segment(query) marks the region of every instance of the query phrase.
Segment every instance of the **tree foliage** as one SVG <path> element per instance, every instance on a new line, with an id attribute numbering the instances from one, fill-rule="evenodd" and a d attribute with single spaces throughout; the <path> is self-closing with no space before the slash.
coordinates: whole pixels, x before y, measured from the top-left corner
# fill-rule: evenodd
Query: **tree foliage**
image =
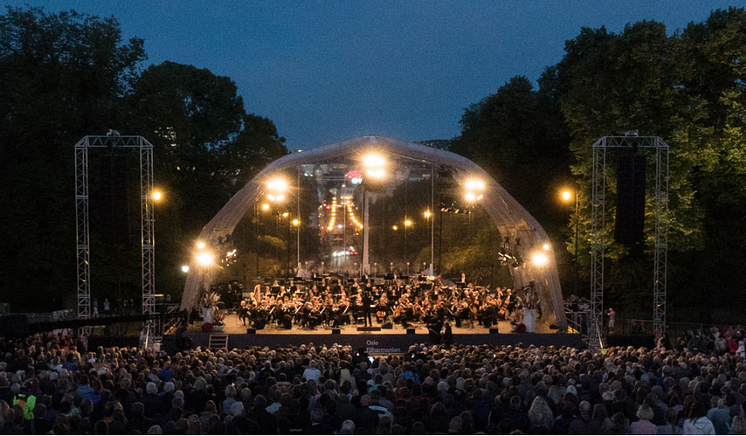
<path id="1" fill-rule="evenodd" d="M 464 112 L 461 137 L 457 138 L 455 150 L 481 163 L 543 223 L 545 218 L 531 205 L 531 195 L 541 198 L 545 189 L 569 167 L 580 190 L 580 216 L 571 216 L 565 233 L 569 252 L 574 249 L 573 233 L 576 220 L 580 220 L 580 265 L 589 265 L 591 146 L 600 136 L 619 135 L 636 128 L 643 135 L 660 135 L 670 146 L 669 299 L 685 306 L 701 303 L 700 292 L 713 290 L 716 300 L 742 288 L 746 276 L 738 266 L 744 264 L 745 167 L 744 116 L 744 58 L 746 54 L 746 13 L 742 7 L 713 11 L 708 19 L 668 35 L 664 24 L 649 20 L 629 24 L 618 34 L 603 28 L 583 28 L 577 36 L 565 43 L 565 54 L 558 64 L 547 68 L 538 81 L 539 91 L 531 91 L 530 82 L 519 76 Z M 648 159 L 648 190 L 646 214 L 646 239 L 642 252 L 614 243 L 613 234 L 616 187 L 614 164 L 608 165 L 607 228 L 607 279 L 612 299 L 642 310 L 650 309 L 654 217 L 653 196 L 654 158 Z M 531 134 L 547 130 L 557 149 L 542 150 L 543 141 Z M 537 113 L 531 95 L 544 97 L 552 104 L 540 106 L 551 115 Z M 515 162 L 516 156 L 527 163 L 521 172 L 512 173 L 503 166 Z M 520 181 L 547 176 L 547 183 L 521 188 Z M 523 95 L 513 106 L 506 95 Z M 571 153 L 573 161 L 562 158 L 562 151 Z M 561 119 L 549 129 L 545 120 L 556 120 Z M 557 210 L 545 203 L 544 212 Z M 552 163 L 560 168 L 552 175 Z M 587 278 L 588 267 L 581 268 Z M 524 142 L 510 140 L 519 136 Z"/>
<path id="2" fill-rule="evenodd" d="M 166 194 L 166 201 L 157 205 L 157 290 L 176 292 L 184 283 L 177 266 L 189 259 L 192 241 L 201 228 L 244 183 L 269 161 L 287 153 L 272 121 L 246 112 L 234 81 L 193 66 L 166 62 L 142 70 L 141 64 L 146 58 L 143 41 L 137 37 L 123 42 L 119 23 L 115 17 L 104 18 L 72 12 L 48 13 L 41 8 L 8 8 L 0 18 L 0 120 L 0 235 L 4 249 L 0 269 L 7 292 L 1 297 L 16 309 L 58 309 L 63 295 L 74 305 L 75 285 L 75 261 L 74 144 L 85 135 L 101 135 L 114 128 L 124 135 L 142 135 L 154 144 L 155 182 Z M 129 196 L 129 240 L 122 245 L 104 247 L 100 220 L 91 215 L 92 292 L 95 296 L 123 296 L 137 298 L 140 286 L 139 254 L 139 188 L 136 155 L 127 169 L 132 176 L 126 189 Z M 91 193 L 100 189 L 96 152 L 90 151 Z M 26 296 L 46 296 L 42 303 Z"/>

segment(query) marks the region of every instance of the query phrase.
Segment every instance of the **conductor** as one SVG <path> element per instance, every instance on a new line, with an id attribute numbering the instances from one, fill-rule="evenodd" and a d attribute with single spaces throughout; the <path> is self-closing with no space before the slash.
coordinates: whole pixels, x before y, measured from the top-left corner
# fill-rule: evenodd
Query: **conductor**
<path id="1" fill-rule="evenodd" d="M 373 302 L 370 296 L 370 293 L 367 287 L 363 293 L 362 302 L 366 326 L 372 326 L 372 320 Z"/>

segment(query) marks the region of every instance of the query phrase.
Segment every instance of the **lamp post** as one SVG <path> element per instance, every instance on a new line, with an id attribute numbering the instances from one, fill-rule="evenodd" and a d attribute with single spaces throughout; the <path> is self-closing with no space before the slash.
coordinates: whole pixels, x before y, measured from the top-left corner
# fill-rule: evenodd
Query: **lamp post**
<path id="1" fill-rule="evenodd" d="M 412 225 L 412 221 L 406 218 L 406 216 L 405 215 L 404 226 L 404 260 L 406 261 L 407 265 L 407 275 L 409 275 L 408 249 L 407 242 L 407 229 Z"/>
<path id="2" fill-rule="evenodd" d="M 292 221 L 293 226 L 295 226 L 297 230 L 297 236 L 296 240 L 297 250 L 297 266 L 298 264 L 296 276 L 297 275 L 299 275 L 301 270 L 300 251 L 300 220 L 297 218 Z M 307 261 L 306 264 L 307 265 Z M 306 267 L 307 270 L 307 266 Z"/>
<path id="3" fill-rule="evenodd" d="M 433 265 L 434 261 L 434 219 L 431 223 L 432 212 L 428 208 L 423 214 L 425 218 L 430 231 L 430 255 L 431 253 L 430 260 L 430 275 L 434 275 Z M 423 267 L 423 270 L 427 269 Z"/>
<path id="4" fill-rule="evenodd" d="M 578 293 L 578 249 L 579 227 L 579 193 L 576 189 L 574 193 L 575 199 L 575 223 L 574 260 L 574 292 L 576 296 Z M 561 194 L 563 200 L 566 202 L 571 201 L 573 192 L 569 190 L 564 190 Z"/>

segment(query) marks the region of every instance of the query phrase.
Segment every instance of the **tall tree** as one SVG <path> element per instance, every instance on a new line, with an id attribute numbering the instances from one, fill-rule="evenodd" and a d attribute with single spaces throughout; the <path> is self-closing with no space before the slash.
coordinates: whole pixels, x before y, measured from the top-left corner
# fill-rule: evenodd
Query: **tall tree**
<path id="1" fill-rule="evenodd" d="M 36 309 L 61 308 L 63 294 L 74 300 L 75 278 L 75 253 L 73 246 L 75 238 L 74 179 L 74 160 L 73 145 L 85 134 L 99 134 L 116 125 L 119 115 L 117 101 L 128 89 L 141 61 L 145 59 L 142 40 L 133 38 L 126 42 L 122 40 L 119 22 L 114 18 L 103 18 L 70 12 L 50 14 L 39 8 L 8 8 L 0 18 L 0 96 L 0 198 L 0 235 L 3 245 L 0 273 L 4 279 L 2 300 L 9 301 L 14 308 L 27 309 L 33 305 Z"/>
<path id="2" fill-rule="evenodd" d="M 242 186 L 268 163 L 288 153 L 272 120 L 246 112 L 235 83 L 228 77 L 215 75 L 208 70 L 167 61 L 150 67 L 144 71 L 133 87 L 133 92 L 126 98 L 132 114 L 129 122 L 131 128 L 148 134 L 155 149 L 155 179 L 169 195 L 159 219 L 158 233 L 160 240 L 157 259 L 159 270 L 166 271 L 157 278 L 158 285 L 179 293 L 180 274 L 177 269 L 164 267 L 189 261 L 191 245 L 202 228 Z"/>

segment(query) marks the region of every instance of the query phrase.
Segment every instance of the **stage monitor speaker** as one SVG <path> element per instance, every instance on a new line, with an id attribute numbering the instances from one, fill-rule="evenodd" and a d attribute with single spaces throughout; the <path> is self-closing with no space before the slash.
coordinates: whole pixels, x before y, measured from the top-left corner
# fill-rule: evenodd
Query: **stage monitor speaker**
<path id="1" fill-rule="evenodd" d="M 625 153 L 618 156 L 617 175 L 617 190 L 615 240 L 621 244 L 632 245 L 643 240 L 644 234 L 645 195 L 646 187 L 646 159 L 644 154 Z"/>
<path id="2" fill-rule="evenodd" d="M 390 322 L 386 322 L 380 326 L 382 327 L 380 328 L 385 329 L 393 329 L 393 324 Z"/>
<path id="3" fill-rule="evenodd" d="M 256 334 L 256 329 L 254 328 L 248 328 L 247 330 L 247 334 Z"/>
<path id="4" fill-rule="evenodd" d="M 406 328 L 406 333 L 409 334 L 415 334 L 415 329 L 413 328 L 408 328 L 407 330 Z"/>
<path id="5" fill-rule="evenodd" d="M 19 315 L 8 315 L 0 317 L 0 330 L 5 336 L 18 339 L 27 337 L 29 334 L 28 320 L 26 315 Z"/>
<path id="6" fill-rule="evenodd" d="M 489 331 L 490 334 L 497 334 L 499 333 L 498 328 L 490 328 Z"/>
<path id="7" fill-rule="evenodd" d="M 334 335 L 338 335 L 341 334 L 341 329 L 337 328 L 333 328 L 332 330 L 332 334 Z"/>

